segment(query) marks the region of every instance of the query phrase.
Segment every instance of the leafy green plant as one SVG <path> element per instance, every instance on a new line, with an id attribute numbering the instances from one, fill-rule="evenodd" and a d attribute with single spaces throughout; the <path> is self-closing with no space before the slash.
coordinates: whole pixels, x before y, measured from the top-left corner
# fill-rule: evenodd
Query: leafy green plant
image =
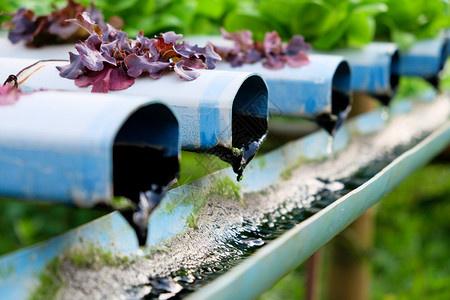
<path id="1" fill-rule="evenodd" d="M 230 31 L 245 29 L 251 30 L 257 39 L 261 40 L 266 32 L 276 30 L 285 40 L 296 34 L 300 34 L 317 49 L 326 50 L 341 46 L 359 47 L 371 41 L 375 33 L 375 16 L 379 13 L 387 10 L 387 6 L 380 1 L 361 0 L 357 1 L 339 0 L 266 0 L 250 9 L 234 11 L 228 14 L 225 20 L 225 28 Z"/>
<path id="2" fill-rule="evenodd" d="M 378 39 L 389 40 L 398 44 L 401 49 L 407 49 L 416 41 L 422 39 L 436 37 L 441 29 L 450 27 L 450 6 L 448 1 L 436 0 L 419 0 L 415 1 L 403 0 L 385 0 L 388 9 L 376 16 L 377 26 L 377 30 L 376 35 Z"/>

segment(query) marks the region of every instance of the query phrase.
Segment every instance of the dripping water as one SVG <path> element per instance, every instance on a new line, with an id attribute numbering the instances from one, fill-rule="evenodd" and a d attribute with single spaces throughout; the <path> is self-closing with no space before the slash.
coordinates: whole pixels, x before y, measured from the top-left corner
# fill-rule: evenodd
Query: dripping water
<path id="1" fill-rule="evenodd" d="M 267 134 L 267 118 L 262 118 L 246 115 L 240 115 L 236 114 L 233 116 L 232 133 L 232 149 L 219 144 L 208 150 L 207 153 L 218 157 L 231 165 L 237 176 L 237 181 L 242 180 L 244 169 L 257 153 L 265 139 Z"/>
<path id="2" fill-rule="evenodd" d="M 332 113 L 322 113 L 314 117 L 313 121 L 314 121 L 320 126 L 324 129 L 332 136 L 333 136 L 347 118 L 348 115 L 351 109 L 351 105 L 349 103 L 349 99 L 350 97 L 348 92 L 339 90 L 333 87 L 332 92 Z"/>
<path id="3" fill-rule="evenodd" d="M 382 120 L 387 121 L 389 119 L 390 113 L 390 107 L 388 106 L 383 106 L 381 113 L 381 116 Z"/>
<path id="4" fill-rule="evenodd" d="M 233 170 L 237 176 L 237 181 L 241 180 L 243 176 L 243 172 L 245 168 L 248 164 L 254 157 L 264 141 L 266 137 L 266 133 L 258 140 L 252 141 L 238 149 L 239 148 L 232 148 L 232 149 L 219 145 L 217 145 L 211 149 L 206 152 L 209 154 L 215 155 L 224 161 L 230 164 Z"/>
<path id="5" fill-rule="evenodd" d="M 333 150 L 334 138 L 334 136 L 330 135 L 328 137 L 327 150 L 327 154 L 331 154 Z"/>

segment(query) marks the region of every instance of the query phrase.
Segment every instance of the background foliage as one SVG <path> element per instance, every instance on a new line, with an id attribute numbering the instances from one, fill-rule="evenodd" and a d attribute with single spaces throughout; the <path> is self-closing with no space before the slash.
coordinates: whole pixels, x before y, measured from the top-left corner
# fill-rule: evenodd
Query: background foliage
<path id="1" fill-rule="evenodd" d="M 252 30 L 256 39 L 263 39 L 264 33 L 268 31 L 277 30 L 282 38 L 289 39 L 296 34 L 300 34 L 317 49 L 326 50 L 341 46 L 359 47 L 375 39 L 392 40 L 405 49 L 418 39 L 435 37 L 441 29 L 450 27 L 450 4 L 444 0 L 271 0 L 124 0 L 120 1 L 108 0 L 96 0 L 94 5 L 103 10 L 106 19 L 118 14 L 125 22 L 125 31 L 133 38 L 141 29 L 149 36 L 171 30 L 185 34 L 220 34 L 219 28 L 223 26 L 229 31 L 244 29 Z M 35 10 L 37 14 L 48 14 L 54 6 L 63 7 L 66 0 L 34 0 L 20 1 L 4 0 L 0 5 L 0 11 L 12 13 L 21 6 Z M 80 0 L 84 5 L 89 5 L 91 0 Z"/>

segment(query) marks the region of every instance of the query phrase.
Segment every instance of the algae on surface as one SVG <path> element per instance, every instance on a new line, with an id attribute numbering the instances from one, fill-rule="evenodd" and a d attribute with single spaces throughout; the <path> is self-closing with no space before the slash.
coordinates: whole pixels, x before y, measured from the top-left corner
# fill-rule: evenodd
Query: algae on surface
<path id="1" fill-rule="evenodd" d="M 129 257 L 123 256 L 114 256 L 110 251 L 106 252 L 98 248 L 91 246 L 86 249 L 75 250 L 65 253 L 61 256 L 56 257 L 46 264 L 45 268 L 43 270 L 38 276 L 39 283 L 34 292 L 30 295 L 30 299 L 34 300 L 59 298 L 59 294 L 67 285 L 67 279 L 64 273 L 64 264 L 68 262 L 73 264 L 77 269 L 85 269 L 100 270 L 103 266 L 118 267 L 131 263 L 132 261 Z"/>

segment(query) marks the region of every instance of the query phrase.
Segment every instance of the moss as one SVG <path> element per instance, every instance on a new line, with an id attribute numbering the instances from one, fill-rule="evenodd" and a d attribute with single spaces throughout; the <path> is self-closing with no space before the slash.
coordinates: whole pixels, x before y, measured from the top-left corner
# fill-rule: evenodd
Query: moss
<path id="1" fill-rule="evenodd" d="M 268 194 L 267 190 L 260 190 L 259 193 L 260 195 L 264 195 L 263 196 Z"/>
<path id="2" fill-rule="evenodd" d="M 242 156 L 244 155 L 244 151 L 241 149 L 234 147 L 232 147 L 232 151 L 233 155 L 237 157 Z"/>
<path id="3" fill-rule="evenodd" d="M 194 229 L 198 229 L 198 212 L 192 212 L 188 217 L 186 221 L 190 227 Z"/>
<path id="4" fill-rule="evenodd" d="M 287 168 L 289 169 L 285 169 L 280 175 L 280 177 L 284 180 L 288 180 L 292 177 L 292 173 L 293 169 L 296 169 L 294 168 Z"/>
<path id="5" fill-rule="evenodd" d="M 117 267 L 124 265 L 129 264 L 131 261 L 129 257 L 125 257 L 115 256 L 109 251 L 106 252 L 100 249 L 93 247 L 91 247 L 86 250 L 73 251 L 65 255 L 64 259 L 67 259 L 73 262 L 76 267 L 80 269 L 92 269 L 97 270 L 104 266 L 108 266 Z"/>
<path id="6" fill-rule="evenodd" d="M 166 203 L 164 208 L 164 212 L 168 213 L 172 213 L 175 209 L 176 207 L 177 209 L 178 204 L 172 201 Z"/>
<path id="7" fill-rule="evenodd" d="M 292 172 L 296 169 L 300 167 L 300 165 L 304 163 L 304 162 L 308 160 L 304 157 L 299 157 L 295 163 L 290 166 L 288 166 L 285 170 L 280 173 L 280 177 L 284 180 L 289 180 L 292 176 Z"/>
<path id="8" fill-rule="evenodd" d="M 58 257 L 48 263 L 44 269 L 39 276 L 39 285 L 35 291 L 31 294 L 29 299 L 33 300 L 46 299 L 53 299 L 57 298 L 57 294 L 59 290 L 65 287 L 67 283 L 64 275 L 61 270 L 62 263 L 63 259 Z"/>
<path id="9" fill-rule="evenodd" d="M 62 270 L 62 263 L 65 261 L 71 261 L 78 269 L 92 269 L 97 270 L 104 266 L 111 266 L 116 267 L 128 264 L 131 262 L 130 257 L 120 257 L 112 255 L 111 252 L 104 252 L 103 250 L 93 247 L 89 247 L 88 249 L 76 250 L 65 253 L 63 256 L 57 257 L 50 261 L 39 275 L 39 285 L 29 298 L 32 299 L 53 299 L 57 298 L 57 293 L 66 286 L 67 282 Z"/>
<path id="10" fill-rule="evenodd" d="M 218 179 L 214 184 L 214 188 L 209 191 L 207 195 L 219 195 L 223 197 L 225 199 L 236 199 L 240 200 L 241 199 L 240 192 L 241 187 L 234 182 L 231 178 L 227 177 L 225 177 Z"/>
<path id="11" fill-rule="evenodd" d="M 119 210 L 128 209 L 136 209 L 136 204 L 130 200 L 124 197 L 113 197 L 113 199 L 111 201 L 111 206 L 115 209 Z"/>

